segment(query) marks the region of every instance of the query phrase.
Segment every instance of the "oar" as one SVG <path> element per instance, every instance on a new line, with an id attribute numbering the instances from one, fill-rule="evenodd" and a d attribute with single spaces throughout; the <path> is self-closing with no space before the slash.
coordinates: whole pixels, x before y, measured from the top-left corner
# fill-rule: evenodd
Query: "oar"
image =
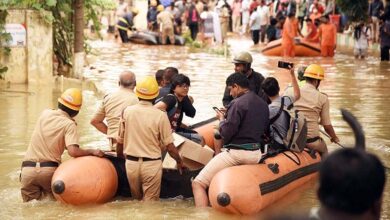
<path id="1" fill-rule="evenodd" d="M 330 139 L 331 139 L 331 138 L 328 134 L 321 130 L 320 131 L 320 132 Z M 339 146 L 343 148 L 347 148 L 339 143 L 335 142 L 333 142 L 335 143 Z"/>
<path id="2" fill-rule="evenodd" d="M 215 117 L 211 117 L 213 118 L 210 118 L 206 120 L 199 122 L 190 126 L 189 125 L 189 129 L 194 129 L 200 127 L 213 121 L 217 120 L 217 118 Z"/>

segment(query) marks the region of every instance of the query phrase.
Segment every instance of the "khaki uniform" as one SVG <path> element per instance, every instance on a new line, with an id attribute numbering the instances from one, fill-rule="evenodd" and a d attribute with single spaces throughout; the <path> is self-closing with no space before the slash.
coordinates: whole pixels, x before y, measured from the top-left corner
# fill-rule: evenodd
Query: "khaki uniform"
<path id="1" fill-rule="evenodd" d="M 42 162 L 54 162 L 61 163 L 61 158 L 66 146 L 75 145 L 79 145 L 79 136 L 77 132 L 77 126 L 75 121 L 66 113 L 61 110 L 44 110 L 38 120 L 32 135 L 32 137 L 23 161 Z M 24 202 L 25 202 L 35 199 L 41 199 L 46 194 L 51 195 L 51 179 L 56 167 L 40 167 L 38 162 L 36 167 L 23 167 L 21 174 L 21 184 L 22 182 L 21 192 Z"/>
<path id="2" fill-rule="evenodd" d="M 161 150 L 161 144 L 165 146 L 173 142 L 173 138 L 169 121 L 166 113 L 154 107 L 151 102 L 141 101 L 138 104 L 128 107 L 124 110 L 119 129 L 118 143 L 123 143 L 124 147 L 124 153 L 126 156 L 126 171 L 133 198 L 146 200 L 158 200 L 160 194 L 162 171 Z"/>
<path id="3" fill-rule="evenodd" d="M 116 149 L 116 138 L 118 134 L 118 130 L 120 118 L 123 110 L 127 107 L 138 103 L 138 99 L 136 95 L 135 95 L 133 91 L 125 88 L 120 88 L 119 90 L 113 93 L 109 94 L 104 97 L 102 102 L 98 109 L 93 118 L 102 122 L 105 118 L 107 122 L 107 136 L 109 139 L 111 151 Z"/>
<path id="4" fill-rule="evenodd" d="M 157 17 L 157 22 L 161 25 L 162 39 L 162 44 L 166 44 L 166 38 L 169 37 L 170 41 L 171 44 L 175 44 L 174 29 L 173 21 L 174 17 L 173 16 L 170 12 L 166 11 L 163 11 L 159 13 Z"/>
<path id="5" fill-rule="evenodd" d="M 307 83 L 300 88 L 301 94 L 299 101 L 298 99 L 294 104 L 297 110 L 304 114 L 307 121 L 308 131 L 308 139 L 320 137 L 319 125 L 331 125 L 329 110 L 329 101 L 327 95 L 318 91 L 313 85 Z M 322 153 L 327 153 L 327 147 L 325 142 L 320 138 L 314 142 L 306 144 L 308 147 L 316 150 Z"/>

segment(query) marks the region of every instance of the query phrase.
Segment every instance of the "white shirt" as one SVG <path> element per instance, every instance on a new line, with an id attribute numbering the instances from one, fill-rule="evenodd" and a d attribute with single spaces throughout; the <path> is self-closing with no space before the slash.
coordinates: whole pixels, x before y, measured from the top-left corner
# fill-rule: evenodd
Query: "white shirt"
<path id="1" fill-rule="evenodd" d="M 268 6 L 264 5 L 265 6 L 259 6 L 257 10 L 257 12 L 258 12 L 260 16 L 261 22 L 260 24 L 263 25 L 268 25 L 269 21 L 269 10 Z"/>
<path id="2" fill-rule="evenodd" d="M 258 12 L 256 11 L 255 11 L 251 14 L 250 19 L 250 26 L 251 24 L 250 29 L 253 30 L 260 30 L 261 26 L 261 18 Z"/>
<path id="3" fill-rule="evenodd" d="M 359 39 L 355 39 L 355 41 L 354 48 L 359 49 L 367 49 L 368 47 L 368 38 L 369 40 L 371 35 L 371 31 L 368 27 L 364 26 L 362 29 Z"/>

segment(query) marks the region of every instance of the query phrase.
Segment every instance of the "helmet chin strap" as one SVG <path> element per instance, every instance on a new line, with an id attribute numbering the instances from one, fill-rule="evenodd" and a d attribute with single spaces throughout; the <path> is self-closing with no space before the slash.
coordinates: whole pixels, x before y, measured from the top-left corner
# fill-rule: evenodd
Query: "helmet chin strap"
<path id="1" fill-rule="evenodd" d="M 246 76 L 249 76 L 251 72 L 251 64 L 246 64 L 245 66 L 245 70 L 243 71 Z"/>

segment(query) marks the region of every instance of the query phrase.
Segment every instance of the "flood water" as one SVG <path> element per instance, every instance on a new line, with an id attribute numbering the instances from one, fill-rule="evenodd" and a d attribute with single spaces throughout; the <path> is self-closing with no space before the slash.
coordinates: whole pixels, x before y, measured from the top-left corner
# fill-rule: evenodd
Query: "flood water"
<path id="1" fill-rule="evenodd" d="M 116 199 L 108 204 L 79 207 L 70 206 L 51 201 L 42 201 L 23 204 L 20 194 L 19 172 L 21 163 L 37 118 L 43 109 L 56 107 L 57 98 L 61 93 L 61 88 L 78 85 L 58 83 L 56 87 L 44 86 L 39 87 L 20 85 L 2 86 L 0 92 L 0 208 L 1 219 L 74 219 L 78 218 L 101 219 L 235 219 L 240 217 L 221 214 L 209 208 L 203 209 L 196 209 L 192 200 L 173 199 L 160 202 L 148 203 Z M 193 51 L 185 47 L 167 46 L 147 46 L 130 44 L 122 46 L 112 41 L 97 41 L 91 43 L 100 55 L 95 58 L 96 62 L 85 68 L 85 77 L 88 82 L 83 84 L 84 92 L 84 100 L 82 110 L 76 118 L 81 136 L 81 147 L 107 149 L 106 138 L 88 123 L 100 103 L 103 94 L 117 89 L 118 74 L 124 70 L 133 70 L 139 79 L 144 75 L 153 74 L 158 70 L 170 66 L 176 67 L 191 78 L 190 95 L 194 96 L 197 113 L 195 119 L 185 118 L 186 124 L 192 124 L 215 116 L 211 106 L 223 106 L 221 101 L 226 77 L 234 71 L 230 56 L 216 55 L 198 51 Z M 366 135 L 368 150 L 379 156 L 386 165 L 390 168 L 390 126 L 389 121 L 390 95 L 390 65 L 381 63 L 375 56 L 362 61 L 357 61 L 349 54 L 337 54 L 334 59 L 312 58 L 295 58 L 291 60 L 297 65 L 302 64 L 321 63 L 326 71 L 326 78 L 319 89 L 330 97 L 332 122 L 343 145 L 352 145 L 354 141 L 351 130 L 341 117 L 339 109 L 344 108 L 352 111 L 362 124 Z M 310 208 L 318 205 L 315 193 L 316 181 L 312 181 L 284 198 L 280 201 L 255 217 L 260 218 L 270 214 L 284 212 L 290 213 L 307 212 Z M 253 47 L 251 41 L 234 39 L 229 41 L 231 54 L 241 50 L 250 50 L 254 58 L 253 68 L 264 75 L 277 77 L 284 88 L 290 79 L 287 71 L 276 67 L 280 57 L 267 57 L 262 55 L 257 47 Z M 390 219 L 390 187 L 388 183 L 385 192 L 382 219 Z M 329 148 L 333 150 L 339 147 L 330 143 Z M 70 157 L 64 152 L 64 160 Z M 389 171 L 386 177 L 390 179 Z"/>

